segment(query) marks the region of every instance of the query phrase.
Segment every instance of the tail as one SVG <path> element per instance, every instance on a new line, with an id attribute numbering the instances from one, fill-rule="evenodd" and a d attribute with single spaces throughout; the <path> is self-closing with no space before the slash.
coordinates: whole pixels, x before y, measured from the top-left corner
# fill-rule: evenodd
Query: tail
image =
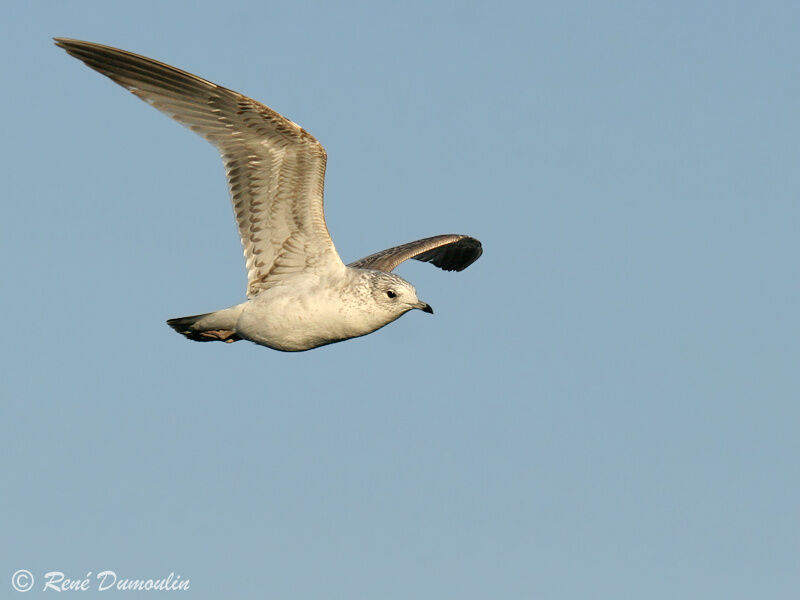
<path id="1" fill-rule="evenodd" d="M 167 321 L 168 325 L 176 331 L 191 340 L 200 342 L 219 341 L 230 343 L 243 339 L 236 333 L 236 322 L 243 306 L 239 305 L 233 307 L 214 312 L 171 319 Z"/>

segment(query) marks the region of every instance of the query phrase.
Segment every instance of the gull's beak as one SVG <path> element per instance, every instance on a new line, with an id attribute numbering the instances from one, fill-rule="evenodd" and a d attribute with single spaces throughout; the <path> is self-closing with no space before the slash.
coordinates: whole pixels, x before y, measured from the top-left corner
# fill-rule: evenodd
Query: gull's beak
<path id="1" fill-rule="evenodd" d="M 426 303 L 422 302 L 421 302 L 414 307 L 421 310 L 426 313 L 433 314 L 434 312 L 431 306 Z"/>

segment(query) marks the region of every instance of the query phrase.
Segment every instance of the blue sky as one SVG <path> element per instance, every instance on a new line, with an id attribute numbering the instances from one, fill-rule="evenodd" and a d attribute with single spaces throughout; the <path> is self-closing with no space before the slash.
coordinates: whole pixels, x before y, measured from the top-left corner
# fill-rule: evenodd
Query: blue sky
<path id="1" fill-rule="evenodd" d="M 191 598 L 571 599 L 783 598 L 797 595 L 800 542 L 799 344 L 800 44 L 796 32 L 800 9 L 792 2 L 361 3 L 28 2 L 8 7 L 0 27 L 3 71 L 2 220 L 3 395 L 0 464 L 4 485 L 0 588 L 12 598 L 11 573 L 27 568 L 38 581 L 28 597 L 40 597 L 44 572 L 58 570 L 76 579 L 108 569 L 130 578 L 164 577 L 172 571 L 191 580 Z M 220 163 L 212 147 L 52 45 L 52 35 L 86 39 L 149 55 L 256 98 L 306 127 L 327 148 L 326 220 L 346 262 L 394 244 L 440 233 L 467 232 L 484 241 L 484 257 L 462 274 L 406 262 L 398 270 L 437 311 L 433 317 L 416 311 L 373 335 L 300 354 L 285 354 L 248 344 L 192 344 L 167 328 L 165 319 L 229 306 L 244 299 L 245 272 Z"/>

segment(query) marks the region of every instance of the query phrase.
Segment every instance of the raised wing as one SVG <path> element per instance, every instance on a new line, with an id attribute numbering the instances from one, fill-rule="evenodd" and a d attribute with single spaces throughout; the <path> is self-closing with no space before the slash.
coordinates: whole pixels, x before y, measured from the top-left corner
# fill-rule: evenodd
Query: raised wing
<path id="1" fill-rule="evenodd" d="M 56 37 L 56 44 L 89 66 L 130 91 L 138 97 L 199 134 L 218 148 L 224 162 L 248 271 L 248 296 L 253 296 L 272 283 L 302 271 L 342 264 L 332 242 L 324 220 L 323 197 L 326 152 L 316 139 L 298 125 L 269 108 L 245 96 L 173 67 L 133 53 L 93 43 Z"/>
<path id="2" fill-rule="evenodd" d="M 390 272 L 401 263 L 411 258 L 425 262 L 429 262 L 440 268 L 450 271 L 462 271 L 478 259 L 482 253 L 481 243 L 476 239 L 466 235 L 450 234 L 426 238 L 384 250 L 371 255 L 349 264 L 348 267 L 370 269 Z"/>

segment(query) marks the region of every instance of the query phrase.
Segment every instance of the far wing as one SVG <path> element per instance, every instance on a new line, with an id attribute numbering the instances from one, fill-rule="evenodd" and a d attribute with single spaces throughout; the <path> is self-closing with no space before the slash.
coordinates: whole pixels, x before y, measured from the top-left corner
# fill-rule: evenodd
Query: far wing
<path id="1" fill-rule="evenodd" d="M 347 266 L 355 268 L 371 269 L 390 272 L 401 263 L 412 258 L 419 261 L 428 262 L 442 269 L 450 271 L 462 271 L 478 259 L 482 253 L 482 247 L 480 241 L 470 236 L 455 234 L 448 234 L 431 237 L 404 244 L 375 253 L 352 263 Z"/>

